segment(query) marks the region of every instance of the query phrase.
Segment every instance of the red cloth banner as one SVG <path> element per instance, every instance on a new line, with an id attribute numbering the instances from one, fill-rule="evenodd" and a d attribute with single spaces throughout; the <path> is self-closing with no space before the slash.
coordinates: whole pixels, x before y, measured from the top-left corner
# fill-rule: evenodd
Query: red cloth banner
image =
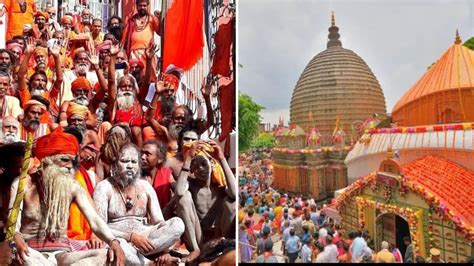
<path id="1" fill-rule="evenodd" d="M 221 116 L 221 134 L 218 141 L 223 141 L 230 133 L 232 130 L 233 111 L 235 110 L 235 96 L 234 81 L 232 81 L 226 85 L 221 85 L 219 88 L 219 96 Z"/>
<path id="2" fill-rule="evenodd" d="M 203 0 L 175 0 L 166 15 L 165 20 L 163 67 L 162 69 L 166 69 L 168 65 L 173 64 L 185 71 L 190 69 L 202 56 L 204 43 L 203 28 Z"/>
<path id="3" fill-rule="evenodd" d="M 233 27 L 234 19 L 227 21 L 227 23 L 220 25 L 218 30 L 215 36 L 215 41 L 216 47 L 214 59 L 213 61 L 212 72 L 215 75 L 219 74 L 226 77 L 230 77 L 230 73 L 231 71 L 230 67 L 231 61 L 231 48 L 233 41 Z"/>

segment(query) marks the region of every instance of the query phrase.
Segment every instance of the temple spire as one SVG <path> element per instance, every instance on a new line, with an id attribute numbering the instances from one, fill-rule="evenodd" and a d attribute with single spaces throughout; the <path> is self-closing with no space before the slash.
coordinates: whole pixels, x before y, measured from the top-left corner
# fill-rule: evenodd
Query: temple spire
<path id="1" fill-rule="evenodd" d="M 456 31 L 455 44 L 461 44 L 462 42 L 462 41 L 459 35 L 458 29 L 456 29 Z"/>
<path id="2" fill-rule="evenodd" d="M 342 44 L 340 40 L 339 41 L 340 36 L 338 32 L 339 30 L 339 29 L 335 24 L 335 17 L 334 12 L 333 10 L 331 17 L 331 27 L 328 28 L 329 32 L 328 39 L 327 48 L 334 47 L 342 47 Z"/>

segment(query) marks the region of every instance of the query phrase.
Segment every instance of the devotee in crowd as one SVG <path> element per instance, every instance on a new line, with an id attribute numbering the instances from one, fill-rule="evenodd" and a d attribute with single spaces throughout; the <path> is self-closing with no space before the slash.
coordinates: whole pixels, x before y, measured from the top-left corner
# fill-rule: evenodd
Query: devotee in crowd
<path id="1" fill-rule="evenodd" d="M 204 242 L 206 237 L 213 235 L 232 235 L 232 227 L 235 227 L 232 222 L 235 217 L 235 209 L 234 205 L 236 198 L 236 187 L 229 184 L 235 184 L 235 179 L 219 145 L 215 142 L 211 141 L 206 142 L 201 141 L 186 144 L 183 153 L 184 162 L 176 186 L 176 192 L 178 199 L 177 215 L 184 220 L 187 230 L 183 233 L 186 235 L 185 242 L 188 249 L 193 251 L 183 260 L 192 262 L 200 253 L 200 243 Z M 220 225 L 213 230 L 210 226 L 214 223 Z M 189 178 L 190 173 L 194 175 L 194 178 Z"/>
<path id="2" fill-rule="evenodd" d="M 81 263 L 87 265 L 104 263 L 113 260 L 119 264 L 216 262 L 221 254 L 231 258 L 232 252 L 216 252 L 221 248 L 228 250 L 235 242 L 236 229 L 234 225 L 236 191 L 234 174 L 227 161 L 236 145 L 225 140 L 214 141 L 220 138 L 219 103 L 216 78 L 211 72 L 199 75 L 171 64 L 164 70 L 159 63 L 164 55 L 159 43 L 154 42 L 155 36 L 162 35 L 160 12 L 151 12 L 149 0 L 135 0 L 135 11 L 123 17 L 112 16 L 105 20 L 101 11 L 82 1 L 71 10 L 65 5 L 60 9 L 48 4 L 41 9 L 31 0 L 5 0 L 0 15 L 7 17 L 6 49 L 0 49 L 0 151 L 9 153 L 1 155 L 0 168 L 1 230 L 6 226 L 10 206 L 16 194 L 27 139 L 32 136 L 33 147 L 27 173 L 26 193 L 17 226 L 15 263 L 28 265 Z M 198 80 L 200 87 L 187 84 L 189 77 Z"/>
<path id="3" fill-rule="evenodd" d="M 2 125 L 2 137 L 0 141 L 0 144 L 8 144 L 12 143 L 20 141 L 19 140 L 19 129 L 20 125 L 17 119 L 12 116 L 8 116 L 3 118 Z"/>
<path id="4" fill-rule="evenodd" d="M 430 252 L 430 257 L 425 261 L 428 263 L 444 263 L 440 256 L 440 250 L 436 248 L 431 248 L 429 252 Z"/>
<path id="5" fill-rule="evenodd" d="M 160 17 L 149 13 L 149 0 L 137 0 L 135 1 L 137 13 L 129 18 L 129 20 L 125 22 L 124 32 L 121 40 L 127 52 L 130 56 L 130 58 L 135 58 L 145 63 L 145 50 L 153 45 L 154 35 L 155 33 L 160 35 Z"/>
<path id="6" fill-rule="evenodd" d="M 405 253 L 404 258 L 404 262 L 409 263 L 410 263 L 414 261 L 414 257 L 413 244 L 411 243 L 411 239 L 409 236 L 405 236 L 403 239 L 404 242 L 407 247 Z"/>
<path id="7" fill-rule="evenodd" d="M 385 241 L 382 241 L 381 246 L 381 250 L 377 253 L 375 261 L 377 263 L 393 263 L 395 262 L 395 258 L 393 254 L 389 251 L 389 243 Z"/>
<path id="8" fill-rule="evenodd" d="M 258 256 L 255 262 L 258 263 L 277 263 L 279 262 L 276 256 L 273 255 L 273 243 L 270 239 L 266 239 L 268 240 L 264 242 L 264 252 L 263 254 Z"/>
<path id="9" fill-rule="evenodd" d="M 286 248 L 290 263 L 295 263 L 296 259 L 298 258 L 298 254 L 301 248 L 301 242 L 299 238 L 296 234 L 294 228 L 290 228 L 290 234 L 289 238 L 285 241 L 285 248 Z"/>

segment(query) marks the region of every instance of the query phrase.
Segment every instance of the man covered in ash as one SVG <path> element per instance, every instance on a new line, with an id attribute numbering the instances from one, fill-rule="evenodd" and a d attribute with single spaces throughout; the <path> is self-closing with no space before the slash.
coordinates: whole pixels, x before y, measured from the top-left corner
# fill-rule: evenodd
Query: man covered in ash
<path id="1" fill-rule="evenodd" d="M 144 256 L 151 256 L 168 251 L 180 238 L 184 231 L 184 223 L 180 218 L 176 217 L 165 221 L 155 192 L 152 186 L 145 180 L 141 178 L 140 167 L 141 167 L 140 154 L 138 147 L 133 144 L 126 144 L 121 148 L 118 160 L 112 166 L 112 176 L 102 181 L 96 186 L 93 197 L 100 215 L 104 221 L 106 221 L 115 236 L 118 237 L 124 249 L 126 256 L 126 264 L 140 265 L 151 262 Z M 148 222 L 148 216 L 151 220 Z"/>

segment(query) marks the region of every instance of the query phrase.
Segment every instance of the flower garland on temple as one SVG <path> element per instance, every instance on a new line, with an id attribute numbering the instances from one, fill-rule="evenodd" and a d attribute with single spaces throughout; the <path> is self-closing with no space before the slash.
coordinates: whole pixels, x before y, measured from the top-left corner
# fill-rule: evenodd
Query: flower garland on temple
<path id="1" fill-rule="evenodd" d="M 441 214 L 444 219 L 453 223 L 456 229 L 462 233 L 469 241 L 474 241 L 474 227 L 468 225 L 462 221 L 460 217 L 447 207 L 437 196 L 411 181 L 403 175 L 398 176 L 399 184 L 399 194 L 403 197 L 410 190 L 423 197 L 429 205 L 431 210 Z M 335 207 L 338 211 L 345 205 L 347 200 L 352 197 L 361 194 L 364 188 L 368 185 L 372 191 L 377 192 L 376 172 L 372 172 L 368 176 L 360 178 L 347 188 L 347 190 L 334 200 Z M 391 191 L 390 194 L 384 192 L 384 198 L 387 203 L 393 201 Z"/>
<path id="2" fill-rule="evenodd" d="M 418 225 L 418 221 L 422 214 L 422 209 L 414 210 L 411 208 L 405 207 L 401 207 L 394 205 L 377 202 L 376 201 L 361 197 L 356 197 L 356 200 L 358 208 L 358 212 L 359 224 L 360 228 L 364 228 L 365 225 L 364 208 L 370 207 L 379 210 L 384 213 L 393 213 L 398 215 L 405 219 L 408 223 L 410 230 L 410 235 L 412 242 L 414 246 L 414 250 L 415 254 L 419 254 L 419 249 L 417 241 L 419 235 L 417 229 Z"/>
<path id="3" fill-rule="evenodd" d="M 474 128 L 474 123 L 467 123 L 452 124 L 440 125 L 434 125 L 415 127 L 407 127 L 385 128 L 374 128 L 365 130 L 365 134 L 394 133 L 413 133 L 434 132 L 454 130 L 470 130 Z"/>
<path id="4" fill-rule="evenodd" d="M 376 173 L 374 172 L 367 175 L 369 176 L 359 178 L 344 191 L 340 196 L 335 199 L 335 208 L 339 211 L 346 203 L 347 199 L 360 194 L 366 186 L 368 184 L 373 184 L 374 181 L 376 181 Z"/>
<path id="5" fill-rule="evenodd" d="M 460 216 L 456 214 L 451 210 L 435 195 L 429 191 L 425 188 L 408 180 L 407 179 L 406 185 L 410 190 L 422 196 L 427 202 L 430 207 L 430 210 L 440 213 L 444 220 L 451 221 L 454 225 L 456 229 L 466 236 L 467 240 L 474 241 L 474 226 L 470 226 L 465 223 L 461 220 Z"/>
<path id="6" fill-rule="evenodd" d="M 272 152 L 279 152 L 289 154 L 316 154 L 324 152 L 341 151 L 349 151 L 353 148 L 350 146 L 346 146 L 342 148 L 330 147 L 324 147 L 316 149 L 311 149 L 307 148 L 303 149 L 298 149 L 284 148 L 276 147 L 272 149 Z"/>

